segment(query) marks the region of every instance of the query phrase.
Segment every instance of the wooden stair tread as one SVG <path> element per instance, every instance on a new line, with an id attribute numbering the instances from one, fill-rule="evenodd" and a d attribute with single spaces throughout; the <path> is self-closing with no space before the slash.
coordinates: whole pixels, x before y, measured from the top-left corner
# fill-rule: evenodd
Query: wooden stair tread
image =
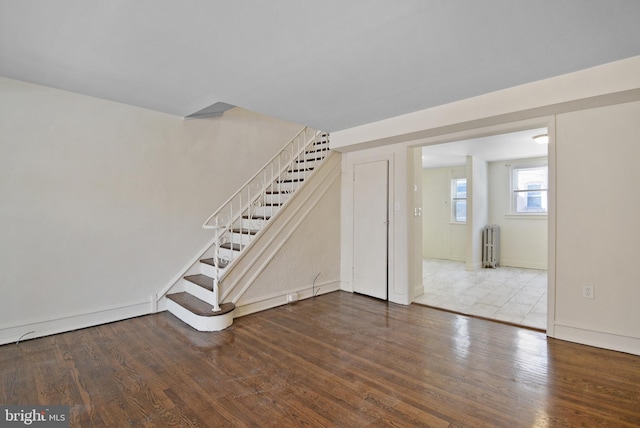
<path id="1" fill-rule="evenodd" d="M 233 233 L 245 235 L 255 235 L 260 231 L 257 229 L 253 229 L 241 228 L 243 229 L 237 228 L 235 228 L 231 230 L 232 232 Z"/>
<path id="2" fill-rule="evenodd" d="M 258 216 L 254 215 L 254 216 L 243 215 L 242 217 L 243 219 L 252 220 L 266 220 L 270 219 L 270 216 Z M 269 193 L 271 192 L 266 192 Z"/>
<path id="3" fill-rule="evenodd" d="M 286 171 L 289 173 L 307 172 L 310 172 L 314 170 L 314 167 L 309 167 L 305 168 L 298 168 Z"/>
<path id="4" fill-rule="evenodd" d="M 302 178 L 291 178 L 289 179 L 277 180 L 276 183 L 286 183 L 297 182 L 301 182 L 305 180 Z"/>
<path id="5" fill-rule="evenodd" d="M 213 291 L 213 284 L 214 280 L 210 277 L 202 274 L 194 274 L 196 275 L 185 276 L 184 279 L 210 291 Z M 211 259 L 211 263 L 213 263 L 213 259 Z"/>
<path id="6" fill-rule="evenodd" d="M 200 262 L 211 266 L 216 267 L 214 264 L 214 259 L 212 258 L 209 258 L 205 259 L 201 259 Z M 220 269 L 224 269 L 226 266 L 224 267 L 220 266 Z"/>
<path id="7" fill-rule="evenodd" d="M 210 317 L 224 315 L 234 310 L 236 306 L 232 303 L 224 303 L 220 304 L 220 311 L 216 312 L 212 312 L 213 306 L 185 292 L 178 293 L 167 295 L 167 298 L 173 301 L 196 315 Z"/>
<path id="8" fill-rule="evenodd" d="M 220 245 L 220 248 L 222 248 L 235 251 L 241 251 L 244 246 L 240 244 L 236 243 L 225 243 Z"/>
<path id="9" fill-rule="evenodd" d="M 315 149 L 306 151 L 305 154 L 312 154 L 328 152 L 330 150 L 327 148 L 318 148 L 320 149 Z"/>
<path id="10" fill-rule="evenodd" d="M 282 191 L 278 191 L 270 190 L 271 191 L 266 191 L 265 193 L 270 195 L 283 194 L 292 194 L 293 192 L 286 190 Z"/>

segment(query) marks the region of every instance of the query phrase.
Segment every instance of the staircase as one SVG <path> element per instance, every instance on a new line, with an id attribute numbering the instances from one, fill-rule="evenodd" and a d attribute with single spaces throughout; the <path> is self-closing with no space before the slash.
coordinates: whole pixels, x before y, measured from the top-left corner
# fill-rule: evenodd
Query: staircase
<path id="1" fill-rule="evenodd" d="M 212 242 L 199 258 L 169 290 L 173 294 L 167 294 L 167 309 L 178 318 L 200 331 L 218 331 L 226 328 L 233 323 L 235 305 L 231 302 L 219 303 L 232 291 L 228 289 L 221 300 L 219 296 L 219 289 L 226 275 L 252 246 L 252 242 L 260 237 L 261 232 L 287 203 L 329 153 L 329 134 L 304 128 L 275 156 L 221 207 L 205 221 L 202 228 L 214 231 L 214 238 Z"/>

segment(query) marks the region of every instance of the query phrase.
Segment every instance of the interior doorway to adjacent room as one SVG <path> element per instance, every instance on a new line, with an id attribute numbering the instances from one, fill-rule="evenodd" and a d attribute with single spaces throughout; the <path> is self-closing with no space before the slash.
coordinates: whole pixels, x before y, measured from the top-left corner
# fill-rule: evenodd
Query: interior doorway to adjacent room
<path id="1" fill-rule="evenodd" d="M 547 145 L 535 137 L 547 135 L 546 127 L 423 147 L 422 152 L 422 241 L 424 294 L 415 298 L 414 302 L 467 314 L 489 318 L 540 329 L 546 329 L 547 295 L 547 266 L 548 160 Z M 480 229 L 489 223 L 500 226 L 499 255 L 499 268 L 482 268 Z"/>

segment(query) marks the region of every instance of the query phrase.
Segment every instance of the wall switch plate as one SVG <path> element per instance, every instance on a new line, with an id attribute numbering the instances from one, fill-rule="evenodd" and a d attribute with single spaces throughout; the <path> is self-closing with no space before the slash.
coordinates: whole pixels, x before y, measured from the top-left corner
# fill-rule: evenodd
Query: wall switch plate
<path id="1" fill-rule="evenodd" d="M 593 299 L 595 298 L 594 291 L 594 286 L 583 286 L 583 296 L 584 298 Z"/>

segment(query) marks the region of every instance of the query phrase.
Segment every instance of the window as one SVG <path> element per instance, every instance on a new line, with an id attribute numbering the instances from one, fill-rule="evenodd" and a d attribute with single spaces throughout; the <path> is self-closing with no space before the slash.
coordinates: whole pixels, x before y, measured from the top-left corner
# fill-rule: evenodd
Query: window
<path id="1" fill-rule="evenodd" d="M 529 165 L 527 166 L 514 166 L 512 169 L 512 214 L 547 214 L 548 170 L 547 165 Z"/>
<path id="2" fill-rule="evenodd" d="M 467 199 L 467 182 L 466 178 L 460 178 L 458 179 L 452 179 L 451 183 L 452 195 L 452 221 L 455 222 L 462 223 L 466 222 L 467 210 L 466 208 L 467 204 L 466 197 Z"/>

